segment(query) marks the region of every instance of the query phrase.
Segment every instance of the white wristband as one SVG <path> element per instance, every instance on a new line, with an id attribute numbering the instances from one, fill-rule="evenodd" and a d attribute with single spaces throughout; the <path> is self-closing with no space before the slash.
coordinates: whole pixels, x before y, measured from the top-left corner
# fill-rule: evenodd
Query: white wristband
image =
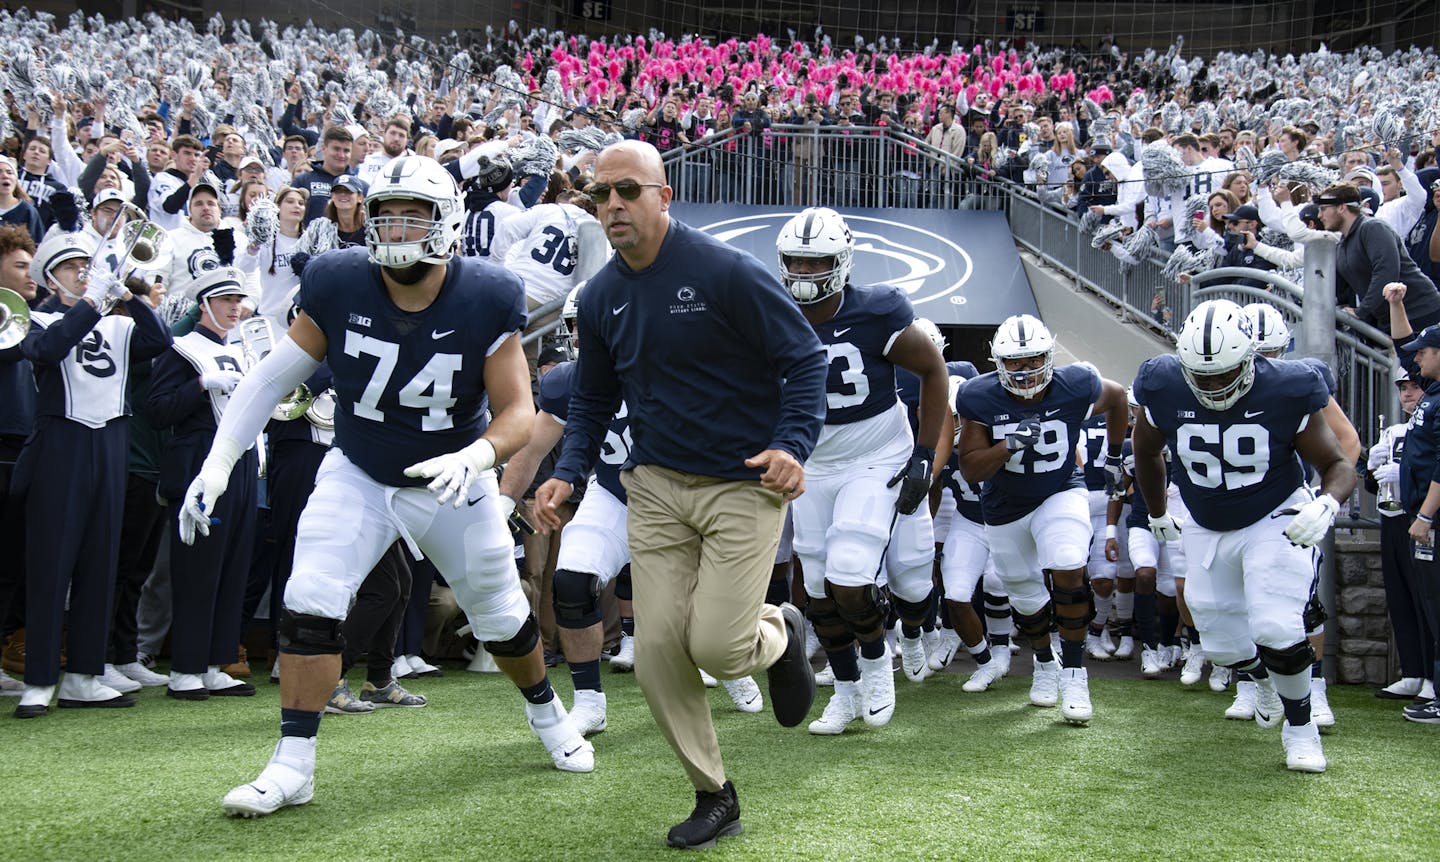
<path id="1" fill-rule="evenodd" d="M 1105 538 L 1107 541 L 1117 539 L 1117 525 L 1107 525 L 1105 528 Z"/>

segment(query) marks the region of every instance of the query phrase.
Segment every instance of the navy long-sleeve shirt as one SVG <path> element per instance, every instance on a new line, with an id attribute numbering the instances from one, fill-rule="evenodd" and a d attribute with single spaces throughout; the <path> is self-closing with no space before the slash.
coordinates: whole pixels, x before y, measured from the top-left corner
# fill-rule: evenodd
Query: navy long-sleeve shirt
<path id="1" fill-rule="evenodd" d="M 627 467 L 648 463 L 693 474 L 736 480 L 754 480 L 761 474 L 743 461 L 766 449 L 782 449 L 804 462 L 816 444 L 825 416 L 826 354 L 813 330 L 777 279 L 756 258 L 673 219 L 655 262 L 635 272 L 618 255 L 588 282 L 580 301 L 577 381 L 566 424 L 564 449 L 553 475 L 576 486 L 592 468 L 610 419 L 623 399 L 630 413 L 633 442 Z"/>

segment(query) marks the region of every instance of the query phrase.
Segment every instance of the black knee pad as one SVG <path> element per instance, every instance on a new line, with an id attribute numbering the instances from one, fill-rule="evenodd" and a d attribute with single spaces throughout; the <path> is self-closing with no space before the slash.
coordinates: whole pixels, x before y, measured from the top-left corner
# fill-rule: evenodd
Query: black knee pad
<path id="1" fill-rule="evenodd" d="M 522 657 L 528 655 L 532 652 L 539 641 L 539 627 L 536 619 L 532 612 L 528 617 L 517 633 L 509 639 L 504 641 L 487 641 L 482 644 L 485 650 L 494 656 L 505 657 Z"/>
<path id="2" fill-rule="evenodd" d="M 1260 658 L 1268 670 L 1275 673 L 1286 675 L 1298 674 L 1309 671 L 1315 660 L 1315 654 L 1308 640 L 1303 640 L 1298 643 L 1282 649 L 1276 649 L 1264 646 L 1257 646 Z"/>
<path id="3" fill-rule="evenodd" d="M 805 615 L 810 622 L 822 647 L 828 650 L 841 649 L 851 644 L 854 639 L 833 598 L 826 596 L 819 598 L 811 597 L 805 610 Z"/>
<path id="4" fill-rule="evenodd" d="M 633 590 L 630 566 L 627 562 L 616 576 L 615 585 L 615 596 L 617 600 L 628 601 L 633 600 Z"/>
<path id="5" fill-rule="evenodd" d="M 554 574 L 553 585 L 553 602 L 557 625 L 570 629 L 584 629 L 602 621 L 598 598 L 602 590 L 599 577 L 593 574 L 561 569 L 557 569 Z"/>
<path id="6" fill-rule="evenodd" d="M 1052 605 L 1048 602 L 1042 609 L 1034 614 L 1025 615 L 1015 610 L 1014 615 L 1016 624 L 1022 636 L 1033 640 L 1044 637 L 1049 637 L 1053 611 Z"/>
<path id="7" fill-rule="evenodd" d="M 901 620 L 911 623 L 917 623 L 923 621 L 930 615 L 934 597 L 933 592 L 920 602 L 910 602 L 902 599 L 897 596 L 892 596 L 893 605 Z"/>
<path id="8" fill-rule="evenodd" d="M 1085 627 L 1095 616 L 1095 609 L 1093 599 L 1093 591 L 1088 579 L 1084 579 L 1079 587 L 1073 588 L 1056 587 L 1051 591 L 1055 609 L 1054 615 L 1057 626 L 1061 629 L 1077 629 Z M 1085 605 L 1086 610 L 1083 614 L 1076 615 L 1059 610 L 1061 606 Z"/>
<path id="9" fill-rule="evenodd" d="M 294 655 L 331 655 L 344 653 L 345 641 L 341 631 L 343 621 L 306 614 L 295 614 L 283 607 L 277 627 L 277 638 L 280 651 Z"/>
<path id="10" fill-rule="evenodd" d="M 835 598 L 838 614 L 855 633 L 871 633 L 885 628 L 889 610 L 889 604 L 886 593 L 880 590 L 873 584 L 860 590 L 860 601 L 849 599 L 850 605 Z M 830 593 L 831 585 L 826 583 L 826 592 Z"/>

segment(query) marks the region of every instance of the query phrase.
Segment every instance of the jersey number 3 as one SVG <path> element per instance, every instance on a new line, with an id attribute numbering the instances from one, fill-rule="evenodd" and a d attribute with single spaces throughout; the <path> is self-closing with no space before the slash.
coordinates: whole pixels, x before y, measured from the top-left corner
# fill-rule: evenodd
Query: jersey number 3
<path id="1" fill-rule="evenodd" d="M 398 402 L 403 407 L 428 411 L 421 418 L 421 430 L 426 431 L 441 431 L 453 428 L 453 419 L 449 412 L 458 400 L 451 395 L 455 373 L 461 370 L 463 357 L 458 354 L 435 353 L 426 364 L 398 393 Z M 344 348 L 345 355 L 358 358 L 363 355 L 374 356 L 377 362 L 367 386 L 354 405 L 353 412 L 356 417 L 383 423 L 387 419 L 379 405 L 396 367 L 399 355 L 399 345 L 347 330 Z"/>
<path id="2" fill-rule="evenodd" d="M 1218 488 L 1223 483 L 1228 490 L 1257 484 L 1264 479 L 1270 459 L 1269 432 L 1264 426 L 1252 423 L 1235 424 L 1225 428 L 1222 434 L 1219 425 L 1188 423 L 1180 426 L 1176 433 L 1177 454 L 1194 485 L 1201 488 Z"/>

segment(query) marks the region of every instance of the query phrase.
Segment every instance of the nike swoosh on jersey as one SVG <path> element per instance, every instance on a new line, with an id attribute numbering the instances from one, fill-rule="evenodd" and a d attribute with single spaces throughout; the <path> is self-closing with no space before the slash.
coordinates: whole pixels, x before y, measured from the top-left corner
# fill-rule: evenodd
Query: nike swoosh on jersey
<path id="1" fill-rule="evenodd" d="M 841 337 L 845 333 L 849 331 L 853 327 L 847 327 L 842 329 L 838 329 L 834 331 L 834 337 Z"/>
<path id="2" fill-rule="evenodd" d="M 1244 411 L 1244 418 L 1253 418 L 1262 415 L 1264 410 L 1250 412 L 1252 411 Z"/>
<path id="3" fill-rule="evenodd" d="M 1049 410 L 1044 413 L 1047 418 L 1055 415 L 1062 411 L 1059 409 L 1055 409 L 1053 410 Z"/>
<path id="4" fill-rule="evenodd" d="M 618 307 L 612 308 L 612 316 L 616 316 L 622 312 L 627 308 L 630 303 L 628 302 Z"/>
<path id="5" fill-rule="evenodd" d="M 431 336 L 433 340 L 439 340 L 449 336 L 455 332 L 453 329 L 442 332 L 437 330 L 432 331 Z"/>

